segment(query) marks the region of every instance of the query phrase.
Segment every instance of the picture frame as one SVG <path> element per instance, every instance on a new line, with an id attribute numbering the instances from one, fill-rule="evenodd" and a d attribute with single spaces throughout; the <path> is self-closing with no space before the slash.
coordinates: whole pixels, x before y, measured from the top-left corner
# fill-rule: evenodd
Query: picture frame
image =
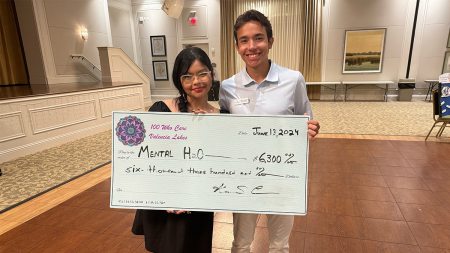
<path id="1" fill-rule="evenodd" d="M 153 71 L 153 76 L 155 81 L 160 81 L 169 80 L 167 62 L 166 60 L 159 60 L 157 61 L 152 61 Z"/>
<path id="2" fill-rule="evenodd" d="M 165 35 L 159 35 L 157 36 L 150 36 L 151 53 L 153 57 L 165 56 L 167 55 L 166 48 L 166 40 Z"/>
<path id="3" fill-rule="evenodd" d="M 344 51 L 342 73 L 378 73 L 382 71 L 383 56 L 386 33 L 387 28 L 376 28 L 374 29 L 348 30 L 345 31 L 345 36 Z"/>
<path id="4" fill-rule="evenodd" d="M 450 51 L 446 51 L 448 52 L 445 52 L 443 65 L 442 70 L 442 74 L 445 73 L 450 73 Z"/>
<path id="5" fill-rule="evenodd" d="M 450 28 L 449 31 L 447 43 L 447 48 L 450 48 Z"/>

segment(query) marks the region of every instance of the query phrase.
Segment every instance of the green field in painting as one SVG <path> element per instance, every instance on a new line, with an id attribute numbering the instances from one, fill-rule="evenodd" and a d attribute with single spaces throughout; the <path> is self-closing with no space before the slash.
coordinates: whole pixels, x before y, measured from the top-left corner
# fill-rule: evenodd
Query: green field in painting
<path id="1" fill-rule="evenodd" d="M 345 61 L 345 71 L 378 71 L 380 66 L 380 56 L 378 55 L 347 55 Z"/>
<path id="2" fill-rule="evenodd" d="M 351 65 L 345 64 L 345 71 L 373 71 L 378 70 L 379 66 L 379 64 L 372 64 L 369 62 L 365 62 L 360 65 Z"/>

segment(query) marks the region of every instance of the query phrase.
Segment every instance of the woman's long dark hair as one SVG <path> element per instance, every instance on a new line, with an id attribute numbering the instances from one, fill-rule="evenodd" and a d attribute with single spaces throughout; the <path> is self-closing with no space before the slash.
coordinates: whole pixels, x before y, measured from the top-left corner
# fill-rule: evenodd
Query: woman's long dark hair
<path id="1" fill-rule="evenodd" d="M 187 74 L 190 67 L 195 60 L 198 60 L 204 65 L 211 71 L 211 78 L 214 82 L 213 76 L 214 78 L 213 68 L 210 60 L 207 54 L 201 49 L 197 47 L 188 47 L 190 48 L 183 49 L 176 57 L 172 74 L 172 79 L 174 84 L 178 91 L 179 91 L 180 95 L 177 99 L 178 107 L 180 112 L 187 112 L 188 106 L 187 95 L 182 86 L 181 80 L 181 76 Z"/>

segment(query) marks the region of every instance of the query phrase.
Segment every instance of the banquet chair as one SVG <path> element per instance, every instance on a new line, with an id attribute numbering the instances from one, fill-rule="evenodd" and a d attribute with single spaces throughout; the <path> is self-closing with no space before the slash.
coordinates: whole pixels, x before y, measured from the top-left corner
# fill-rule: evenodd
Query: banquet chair
<path id="1" fill-rule="evenodd" d="M 437 91 L 433 91 L 432 93 L 433 113 L 433 117 L 434 123 L 428 134 L 425 139 L 425 141 L 426 141 L 435 127 L 438 126 L 439 128 L 438 132 L 436 134 L 436 138 L 441 137 L 441 136 L 444 131 L 446 127 L 450 126 L 450 118 L 443 118 L 439 116 L 439 111 L 440 107 L 439 102 L 439 95 Z"/>

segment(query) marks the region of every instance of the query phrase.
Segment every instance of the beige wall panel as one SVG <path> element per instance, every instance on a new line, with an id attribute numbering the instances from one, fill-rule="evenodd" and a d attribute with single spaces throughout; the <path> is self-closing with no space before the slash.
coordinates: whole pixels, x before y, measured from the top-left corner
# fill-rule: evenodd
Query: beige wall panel
<path id="1" fill-rule="evenodd" d="M 142 109 L 142 94 L 140 93 L 133 93 L 135 94 L 120 95 L 122 96 L 109 97 L 100 99 L 100 105 L 101 117 L 108 117 L 112 115 L 112 111 L 125 110 L 133 111 Z"/>
<path id="2" fill-rule="evenodd" d="M 112 110 L 144 110 L 143 93 L 143 85 L 135 85 L 99 90 L 85 91 L 77 93 L 62 94 L 22 98 L 0 101 L 0 147 L 0 163 L 9 160 L 56 146 L 103 131 L 111 129 L 111 120 L 108 116 Z M 103 112 L 99 109 L 101 103 L 103 107 Z"/>
<path id="3" fill-rule="evenodd" d="M 89 121 L 96 119 L 96 113 L 95 100 L 88 101 L 83 101 L 58 105 L 43 107 L 29 110 L 33 132 L 35 134 L 52 130 Z"/>
<path id="4" fill-rule="evenodd" d="M 23 121 L 22 114 L 19 110 L 18 112 L 13 112 L 5 114 L 0 114 L 0 128 L 2 129 L 0 132 L 0 142 L 2 142 L 14 139 L 20 138 L 25 136 L 24 125 Z"/>

